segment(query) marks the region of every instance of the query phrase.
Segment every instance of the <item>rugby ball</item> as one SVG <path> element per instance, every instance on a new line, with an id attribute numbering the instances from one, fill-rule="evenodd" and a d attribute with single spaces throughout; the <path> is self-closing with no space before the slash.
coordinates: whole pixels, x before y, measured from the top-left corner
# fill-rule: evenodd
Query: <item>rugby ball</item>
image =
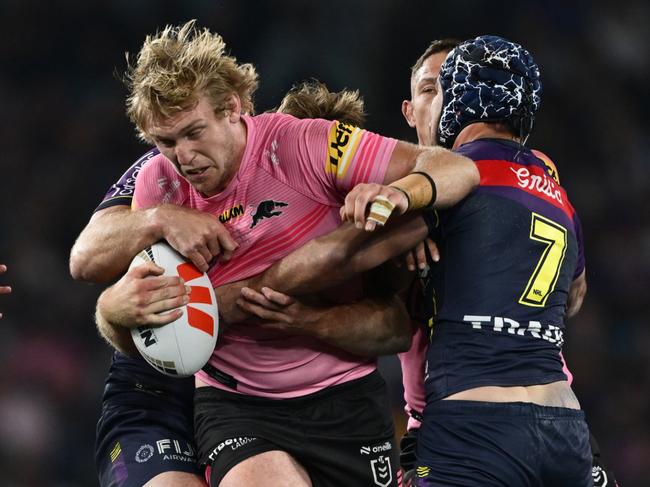
<path id="1" fill-rule="evenodd" d="M 131 268 L 151 261 L 165 270 L 164 276 L 180 276 L 191 289 L 189 303 L 182 307 L 183 315 L 173 322 L 162 326 L 142 326 L 131 329 L 132 337 L 139 352 L 150 365 L 163 374 L 176 377 L 188 377 L 199 371 L 208 361 L 216 344 L 219 323 L 216 297 L 211 283 L 207 274 L 200 271 L 166 243 L 158 242 L 136 255 L 131 264 Z"/>

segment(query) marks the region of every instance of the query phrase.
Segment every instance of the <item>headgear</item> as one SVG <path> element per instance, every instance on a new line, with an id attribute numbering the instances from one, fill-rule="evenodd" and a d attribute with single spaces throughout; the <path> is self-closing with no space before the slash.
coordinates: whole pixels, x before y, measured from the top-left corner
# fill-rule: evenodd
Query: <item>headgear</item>
<path id="1" fill-rule="evenodd" d="M 524 140 L 532 131 L 534 116 L 540 105 L 541 84 L 539 69 L 529 52 L 521 46 L 498 36 L 484 35 L 462 43 L 449 53 L 441 68 L 439 77 L 443 95 L 442 112 L 437 130 L 439 143 L 446 147 L 452 147 L 457 136 L 464 127 L 475 122 L 505 122 Z"/>

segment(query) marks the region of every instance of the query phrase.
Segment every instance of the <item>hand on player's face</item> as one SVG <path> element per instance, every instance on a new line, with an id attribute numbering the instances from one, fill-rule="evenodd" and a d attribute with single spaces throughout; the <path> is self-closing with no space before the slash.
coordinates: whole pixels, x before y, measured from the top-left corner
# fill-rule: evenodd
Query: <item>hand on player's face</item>
<path id="1" fill-rule="evenodd" d="M 107 321 L 115 325 L 131 328 L 144 325 L 159 326 L 172 322 L 182 316 L 182 310 L 177 308 L 186 305 L 189 301 L 190 287 L 185 285 L 184 281 L 178 276 L 163 276 L 164 270 L 152 263 L 147 263 L 131 269 L 115 284 L 101 294 L 98 304 L 98 309 Z"/>
<path id="2" fill-rule="evenodd" d="M 10 286 L 0 286 L 0 294 L 8 294 L 12 292 L 12 290 Z M 0 264 L 0 274 L 1 274 L 5 273 L 7 269 L 6 265 L 2 264 Z M 2 313 L 0 313 L 0 318 L 2 318 Z"/>

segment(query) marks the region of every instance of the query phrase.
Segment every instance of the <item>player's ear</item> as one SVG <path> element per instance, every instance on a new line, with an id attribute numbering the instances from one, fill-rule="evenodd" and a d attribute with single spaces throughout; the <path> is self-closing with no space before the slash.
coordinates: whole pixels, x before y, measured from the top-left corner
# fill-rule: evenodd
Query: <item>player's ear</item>
<path id="1" fill-rule="evenodd" d="M 237 93 L 232 93 L 226 101 L 225 106 L 225 112 L 231 123 L 238 123 L 242 114 L 241 111 L 242 108 L 241 101 Z"/>
<path id="2" fill-rule="evenodd" d="M 404 100 L 402 103 L 402 113 L 408 124 L 411 128 L 415 128 L 415 120 L 413 116 L 413 108 L 412 104 L 410 100 Z"/>

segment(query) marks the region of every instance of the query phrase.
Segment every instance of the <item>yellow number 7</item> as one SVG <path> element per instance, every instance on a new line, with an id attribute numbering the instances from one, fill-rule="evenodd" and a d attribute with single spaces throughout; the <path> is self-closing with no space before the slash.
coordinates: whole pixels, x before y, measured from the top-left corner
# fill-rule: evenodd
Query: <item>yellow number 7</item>
<path id="1" fill-rule="evenodd" d="M 525 289 L 518 302 L 527 306 L 543 307 L 549 295 L 554 290 L 560 271 L 561 265 L 565 256 L 567 241 L 567 230 L 560 225 L 536 213 L 532 213 L 530 239 L 547 244 Z"/>

